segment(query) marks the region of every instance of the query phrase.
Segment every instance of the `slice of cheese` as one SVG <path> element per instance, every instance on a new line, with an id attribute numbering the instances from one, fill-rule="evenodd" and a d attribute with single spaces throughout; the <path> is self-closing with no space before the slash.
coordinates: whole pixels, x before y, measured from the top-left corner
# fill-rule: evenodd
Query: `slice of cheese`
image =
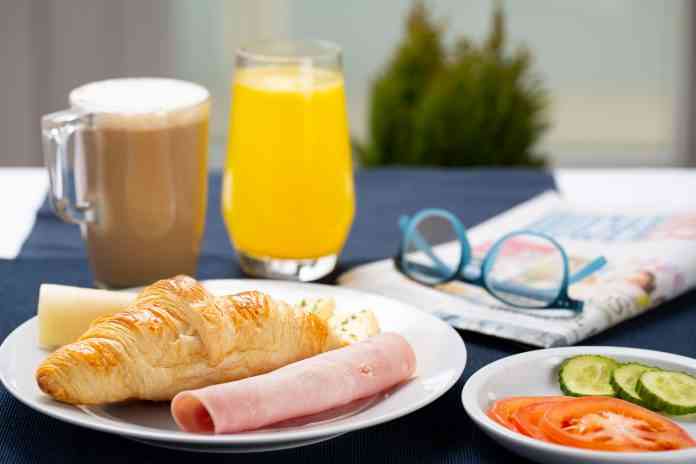
<path id="1" fill-rule="evenodd" d="M 87 330 L 94 319 L 124 310 L 135 299 L 136 293 L 131 293 L 91 289 L 52 284 L 42 284 L 39 291 L 38 313 L 39 323 L 39 346 L 50 349 L 74 342 Z"/>

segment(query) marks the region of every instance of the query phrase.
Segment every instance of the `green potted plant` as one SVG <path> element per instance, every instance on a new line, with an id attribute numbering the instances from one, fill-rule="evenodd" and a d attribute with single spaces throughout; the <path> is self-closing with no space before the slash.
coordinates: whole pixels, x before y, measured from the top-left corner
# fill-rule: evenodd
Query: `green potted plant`
<path id="1" fill-rule="evenodd" d="M 544 164 L 544 158 L 535 151 L 537 143 L 548 126 L 547 119 L 548 98 L 546 90 L 532 69 L 532 55 L 526 48 L 521 47 L 511 52 L 507 52 L 504 14 L 500 5 L 496 7 L 489 36 L 481 45 L 461 37 L 452 51 L 448 51 L 443 44 L 444 27 L 435 23 L 425 5 L 420 1 L 415 3 L 407 19 L 405 37 L 386 67 L 373 83 L 369 112 L 369 142 L 358 150 L 364 163 L 369 166 L 394 164 L 407 165 L 464 166 L 482 165 L 537 166 Z"/>

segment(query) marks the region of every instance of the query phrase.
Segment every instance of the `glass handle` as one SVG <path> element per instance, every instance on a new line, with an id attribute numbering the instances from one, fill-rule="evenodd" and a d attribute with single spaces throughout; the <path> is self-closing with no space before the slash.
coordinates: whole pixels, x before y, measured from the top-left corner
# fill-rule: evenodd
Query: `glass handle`
<path id="1" fill-rule="evenodd" d="M 70 109 L 46 115 L 42 119 L 42 132 L 44 159 L 49 175 L 49 198 L 55 212 L 64 221 L 76 224 L 86 224 L 94 221 L 94 210 L 93 205 L 86 201 L 79 201 L 77 193 L 77 177 L 74 172 L 83 170 L 84 166 L 76 166 L 78 141 L 75 135 L 87 125 L 89 115 Z"/>

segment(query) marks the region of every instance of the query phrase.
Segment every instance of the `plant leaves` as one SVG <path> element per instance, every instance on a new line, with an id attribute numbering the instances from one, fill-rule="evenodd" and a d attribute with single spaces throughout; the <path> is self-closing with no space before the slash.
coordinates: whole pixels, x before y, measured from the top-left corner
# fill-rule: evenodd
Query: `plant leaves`
<path id="1" fill-rule="evenodd" d="M 533 71 L 533 56 L 527 48 L 519 47 L 512 53 L 508 53 L 504 13 L 499 2 L 493 14 L 490 34 L 480 46 L 465 37 L 459 38 L 448 56 L 443 44 L 444 27 L 435 23 L 425 5 L 419 1 L 414 4 L 406 23 L 406 35 L 387 66 L 372 86 L 369 124 L 371 140 L 364 151 L 364 162 L 369 165 L 397 164 L 453 166 L 495 165 L 513 166 L 526 165 L 536 166 L 543 165 L 545 159 L 534 149 L 549 125 L 547 116 L 549 98 L 541 80 Z"/>

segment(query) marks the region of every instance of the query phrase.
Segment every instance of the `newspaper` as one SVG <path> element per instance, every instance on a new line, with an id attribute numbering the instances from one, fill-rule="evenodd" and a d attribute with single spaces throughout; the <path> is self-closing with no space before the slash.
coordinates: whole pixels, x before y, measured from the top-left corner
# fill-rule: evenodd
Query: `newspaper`
<path id="1" fill-rule="evenodd" d="M 432 287 L 420 284 L 399 273 L 390 259 L 359 266 L 339 277 L 339 284 L 393 297 L 435 314 L 455 327 L 542 347 L 562 346 L 575 344 L 597 333 L 653 308 L 693 287 L 696 283 L 696 213 L 665 213 L 654 211 L 577 206 L 567 202 L 556 192 L 548 191 L 469 230 L 468 234 L 475 260 L 480 260 L 497 239 L 511 231 L 525 229 L 542 232 L 555 238 L 564 247 L 569 259 L 571 273 L 599 256 L 604 256 L 608 262 L 601 270 L 569 287 L 570 297 L 584 301 L 583 311 L 579 313 L 556 309 L 528 310 L 510 307 L 489 295 L 484 289 L 458 281 L 450 282 Z M 504 261 L 525 272 L 544 272 L 543 254 L 551 251 L 532 246 L 526 247 L 523 242 L 514 248 L 517 255 Z M 457 253 L 459 243 L 438 244 L 438 253 Z"/>

